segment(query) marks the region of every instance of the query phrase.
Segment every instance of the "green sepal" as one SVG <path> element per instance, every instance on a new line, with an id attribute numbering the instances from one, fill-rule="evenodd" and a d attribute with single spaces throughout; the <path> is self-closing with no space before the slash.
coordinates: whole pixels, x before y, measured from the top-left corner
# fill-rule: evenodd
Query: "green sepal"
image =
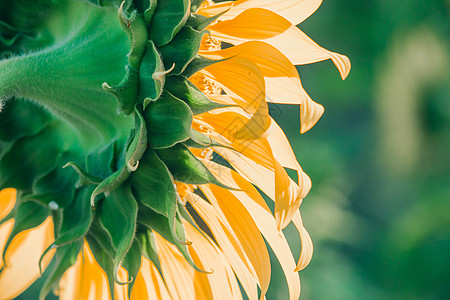
<path id="1" fill-rule="evenodd" d="M 126 151 L 125 158 L 125 164 L 120 169 L 113 173 L 100 183 L 94 190 L 90 198 L 91 204 L 94 208 L 97 195 L 104 193 L 107 196 L 116 189 L 120 187 L 129 177 L 130 173 L 137 170 L 139 162 L 147 147 L 147 130 L 144 118 L 138 109 L 135 107 L 136 125 L 138 129 Z"/>
<path id="2" fill-rule="evenodd" d="M 219 60 L 215 60 L 200 56 L 201 55 L 196 55 L 192 61 L 190 63 L 185 69 L 181 75 L 182 75 L 187 78 L 188 78 L 197 72 L 207 67 L 216 63 L 222 62 L 231 58 L 228 58 Z"/>
<path id="3" fill-rule="evenodd" d="M 101 224 L 111 238 L 112 244 L 115 250 L 115 254 L 113 262 L 113 268 L 114 280 L 119 284 L 126 284 L 129 282 L 120 282 L 117 276 L 117 272 L 121 263 L 131 246 L 134 238 L 136 225 L 137 213 L 137 203 L 132 194 L 129 184 L 125 184 L 112 192 L 102 203 L 99 210 L 99 219 Z"/>
<path id="4" fill-rule="evenodd" d="M 35 135 L 42 131 L 51 119 L 50 115 L 47 113 L 40 107 L 29 101 L 19 99 L 15 99 L 4 103 L 0 115 L 0 141 L 14 141 L 27 136 L 27 137 Z"/>
<path id="5" fill-rule="evenodd" d="M 86 236 L 89 246 L 95 259 L 100 266 L 105 272 L 107 277 L 111 298 L 112 300 L 116 299 L 115 298 L 114 286 L 117 273 L 115 275 L 113 269 L 114 261 L 114 257 L 117 255 L 111 241 L 111 238 L 100 223 L 98 219 L 99 218 L 95 218 L 89 232 Z"/>
<path id="6" fill-rule="evenodd" d="M 180 252 L 190 265 L 196 270 L 203 273 L 208 273 L 198 267 L 197 267 L 189 253 L 187 246 L 188 242 L 180 243 L 176 241 L 179 240 L 185 241 L 185 234 L 184 227 L 178 215 L 176 216 L 175 221 L 175 229 L 176 227 L 175 237 L 169 228 L 168 219 L 160 214 L 144 206 L 139 206 L 138 222 L 141 224 L 152 230 L 156 231 L 158 233 L 165 239 L 169 242 L 176 246 Z"/>
<path id="7" fill-rule="evenodd" d="M 2 255 L 3 261 L 5 261 L 5 255 L 8 247 L 16 235 L 25 230 L 33 228 L 38 226 L 43 223 L 49 214 L 49 210 L 44 206 L 36 202 L 21 202 L 21 199 L 19 199 L 20 203 L 16 204 L 14 218 L 14 225 L 12 230 L 8 237 L 4 247 Z"/>
<path id="8" fill-rule="evenodd" d="M 83 245 L 83 240 L 79 240 L 74 242 L 57 248 L 52 263 L 48 269 L 44 272 L 46 279 L 40 291 L 39 300 L 44 300 L 51 290 L 57 291 L 59 282 L 66 270 L 75 264 L 79 253 Z"/>
<path id="9" fill-rule="evenodd" d="M 153 263 L 162 276 L 161 265 L 158 255 L 157 247 L 154 235 L 152 231 L 142 226 L 138 226 L 138 230 L 136 234 L 136 238 L 139 242 L 141 249 L 141 254 Z"/>
<path id="10" fill-rule="evenodd" d="M 141 256 L 142 258 L 139 242 L 135 239 L 123 260 L 122 266 L 127 270 L 128 278 L 128 298 L 131 299 L 131 294 L 141 263 Z"/>
<path id="11" fill-rule="evenodd" d="M 102 85 L 103 90 L 108 92 L 115 96 L 118 104 L 118 109 L 125 114 L 128 115 L 132 113 L 135 105 L 138 94 L 139 84 L 139 71 L 132 66 L 127 64 L 126 69 L 126 73 L 124 77 L 120 83 L 116 86 L 111 87 L 105 81 Z"/>
<path id="12" fill-rule="evenodd" d="M 100 178 L 91 175 L 81 168 L 80 166 L 73 162 L 70 162 L 63 166 L 63 168 L 72 167 L 75 171 L 79 177 L 79 178 L 75 186 L 77 188 L 87 185 L 96 185 L 100 184 L 102 180 Z"/>
<path id="13" fill-rule="evenodd" d="M 126 152 L 125 156 L 127 169 L 131 172 L 136 170 L 138 162 L 143 155 L 147 147 L 147 135 L 148 137 L 146 122 L 140 110 L 135 107 L 135 121 L 137 130 L 136 134 L 133 139 Z"/>
<path id="14" fill-rule="evenodd" d="M 0 188 L 13 187 L 22 190 L 30 190 L 35 179 L 41 176 L 54 168 L 56 164 L 55 158 L 59 156 L 63 142 L 62 137 L 56 133 L 57 129 L 53 127 L 48 127 L 37 135 L 24 139 L 18 140 L 1 159 L 0 164 Z M 50 144 L 48 141 L 52 141 Z"/>
<path id="15" fill-rule="evenodd" d="M 150 3 L 149 4 L 148 8 L 144 11 L 144 17 L 145 21 L 148 26 L 151 24 L 151 21 L 157 6 L 158 0 L 143 0 Z"/>
<path id="16" fill-rule="evenodd" d="M 196 14 L 191 14 L 191 15 L 186 24 L 188 26 L 190 26 L 199 31 L 203 30 L 208 26 L 215 21 L 224 14 L 230 10 L 231 9 L 228 9 L 218 14 L 211 17 L 208 17 Z"/>
<path id="17" fill-rule="evenodd" d="M 196 12 L 201 4 L 206 0 L 191 0 L 191 12 Z"/>
<path id="18" fill-rule="evenodd" d="M 96 178 L 105 178 L 110 175 L 113 171 L 113 167 L 115 152 L 115 148 L 116 144 L 120 144 L 116 140 L 112 140 L 107 144 L 89 153 L 86 158 L 86 172 Z"/>
<path id="19" fill-rule="evenodd" d="M 209 238 L 204 232 L 197 224 L 192 217 L 184 205 L 179 205 L 178 208 L 178 212 L 180 216 L 196 229 L 207 239 L 209 239 Z"/>
<path id="20" fill-rule="evenodd" d="M 144 111 L 150 102 L 158 99 L 161 95 L 165 81 L 164 70 L 164 66 L 162 62 L 161 58 L 153 42 L 149 40 L 147 48 L 141 63 L 140 74 L 139 81 L 140 79 L 140 85 L 139 98 L 143 101 L 143 105 Z"/>
<path id="21" fill-rule="evenodd" d="M 119 20 L 122 26 L 127 34 L 130 41 L 131 49 L 128 55 L 128 59 L 131 66 L 137 70 L 139 70 L 141 62 L 143 56 L 145 51 L 148 38 L 147 29 L 144 18 L 141 14 L 138 14 L 136 10 L 132 11 L 128 17 L 123 11 L 123 7 L 124 1 L 120 7 L 118 11 Z"/>
<path id="22" fill-rule="evenodd" d="M 212 101 L 204 94 L 193 84 L 189 80 L 182 76 L 171 76 L 166 79 L 165 89 L 178 98 L 186 102 L 194 115 L 200 114 L 209 111 L 213 109 L 227 107 L 227 105 L 220 104 Z"/>
<path id="23" fill-rule="evenodd" d="M 165 0 L 163 1 L 159 1 L 151 20 L 149 35 L 149 40 L 153 40 L 155 44 L 158 48 L 170 42 L 173 38 L 181 29 L 185 24 L 190 14 L 190 0 Z"/>
<path id="24" fill-rule="evenodd" d="M 60 246 L 81 238 L 87 233 L 92 222 L 94 215 L 91 209 L 89 201 L 87 200 L 92 192 L 93 187 L 83 187 L 77 191 L 75 198 L 71 205 L 64 209 L 62 211 L 61 225 L 59 227 L 57 237 L 53 244 L 59 246 Z"/>
<path id="25" fill-rule="evenodd" d="M 209 137 L 200 133 L 200 132 L 193 130 L 192 129 L 191 138 L 182 143 L 188 147 L 196 148 L 199 149 L 203 149 L 211 147 L 226 147 L 214 141 Z"/>
<path id="26" fill-rule="evenodd" d="M 148 106 L 144 113 L 144 117 L 146 121 L 150 145 L 155 149 L 171 147 L 177 143 L 187 140 L 191 136 L 192 112 L 188 105 L 168 92 L 165 92 L 162 97 Z"/>
<path id="27" fill-rule="evenodd" d="M 138 170 L 132 174 L 131 179 L 133 193 L 139 203 L 145 205 L 168 218 L 170 212 L 176 210 L 176 193 L 172 179 L 169 171 L 162 161 L 158 157 L 152 149 L 147 149 L 147 150 L 141 160 Z"/>
<path id="28" fill-rule="evenodd" d="M 64 208 L 71 204 L 74 198 L 75 188 L 77 181 L 76 173 L 58 166 L 55 169 L 35 180 L 32 190 L 32 193 L 22 198 L 25 201 L 33 200 L 37 201 L 53 210 L 60 208 Z"/>
<path id="29" fill-rule="evenodd" d="M 225 188 L 229 189 L 231 188 L 219 182 L 204 164 L 193 155 L 185 145 L 178 144 L 170 148 L 156 150 L 157 154 L 169 169 L 176 180 L 189 184 L 205 184 L 212 183 Z"/>
<path id="30" fill-rule="evenodd" d="M 170 68 L 174 63 L 175 65 L 174 70 L 170 73 L 177 75 L 181 74 L 197 54 L 201 44 L 201 40 L 205 32 L 201 32 L 196 30 L 189 26 L 184 26 L 178 33 L 169 43 L 159 48 L 159 50 L 163 59 L 166 69 Z"/>

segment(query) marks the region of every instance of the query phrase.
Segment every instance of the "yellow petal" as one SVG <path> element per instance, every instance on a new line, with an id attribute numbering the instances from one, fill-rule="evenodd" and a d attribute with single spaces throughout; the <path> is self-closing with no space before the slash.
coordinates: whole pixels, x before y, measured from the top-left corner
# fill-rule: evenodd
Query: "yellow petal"
<path id="1" fill-rule="evenodd" d="M 268 288 L 270 280 L 271 268 L 269 255 L 263 239 L 258 228 L 245 208 L 235 196 L 228 190 L 212 185 L 202 185 L 201 188 L 202 191 L 214 207 L 223 214 L 230 225 L 229 229 L 233 231 L 241 242 L 241 244 L 257 275 L 262 294 L 261 298 L 264 296 Z"/>
<path id="2" fill-rule="evenodd" d="M 315 125 L 322 115 L 324 111 L 323 106 L 313 101 L 303 88 L 297 70 L 287 58 L 281 52 L 271 45 L 267 43 L 259 41 L 252 41 L 243 43 L 239 45 L 222 50 L 216 51 L 201 51 L 200 54 L 205 57 L 218 60 L 224 59 L 238 55 L 255 63 L 265 80 L 266 98 L 268 102 L 287 104 L 300 104 L 301 133 L 305 132 Z"/>
<path id="3" fill-rule="evenodd" d="M 210 17 L 222 12 L 231 7 L 230 10 L 220 17 L 220 20 L 228 20 L 233 18 L 245 10 L 252 8 L 264 8 L 273 11 L 287 19 L 293 24 L 298 24 L 310 16 L 321 4 L 322 0 L 240 0 L 232 2 L 223 2 L 199 9 L 197 13 Z"/>
<path id="4" fill-rule="evenodd" d="M 86 241 L 83 248 L 83 249 L 79 254 L 76 263 L 65 272 L 60 282 L 59 296 L 61 300 L 109 300 L 111 299 L 108 281 L 106 274 L 95 259 Z M 115 299 L 120 300 L 127 300 L 127 286 L 115 284 L 114 288 L 115 294 Z M 126 271 L 121 267 L 119 270 L 118 276 L 121 281 L 126 281 L 127 277 Z"/>
<path id="5" fill-rule="evenodd" d="M 8 299 L 15 298 L 27 288 L 40 276 L 39 265 L 39 260 L 45 249 L 47 249 L 54 240 L 52 219 L 49 217 L 39 226 L 32 229 L 26 230 L 20 233 L 15 237 L 6 251 L 5 262 L 5 266 L 0 275 L 0 290 L 1 292 L 0 299 Z M 43 258 L 42 266 L 45 268 L 53 257 L 54 250 Z"/>
<path id="6" fill-rule="evenodd" d="M 195 263 L 201 268 L 205 270 L 211 270 L 212 274 L 198 274 L 198 276 L 203 276 L 208 280 L 212 293 L 212 299 L 243 299 L 235 276 L 228 262 L 220 249 L 207 239 L 199 232 L 187 222 L 184 222 L 184 226 L 186 230 L 186 237 L 193 242 L 190 248 L 190 253 Z"/>
<path id="7" fill-rule="evenodd" d="M 0 190 L 0 220 L 6 217 L 14 207 L 16 199 L 16 190 L 11 188 L 7 188 L 7 189 Z"/>
<path id="8" fill-rule="evenodd" d="M 331 59 L 339 71 L 343 80 L 348 74 L 351 67 L 350 61 L 346 56 L 326 50 L 317 44 L 304 33 L 294 25 L 287 25 L 289 22 L 285 19 L 270 11 L 262 9 L 250 9 L 245 11 L 232 20 L 220 22 L 214 25 L 208 27 L 214 37 L 223 41 L 236 45 L 253 40 L 262 40 L 272 45 L 285 55 L 294 65 L 308 64 L 329 59 Z"/>
<path id="9" fill-rule="evenodd" d="M 304 269 L 310 262 L 312 258 L 313 252 L 313 244 L 311 238 L 309 234 L 304 227 L 303 224 L 300 213 L 301 212 L 297 211 L 293 219 L 293 221 L 300 235 L 301 245 L 301 252 L 295 271 L 300 271 Z"/>
<path id="10" fill-rule="evenodd" d="M 214 207 L 209 204 L 197 195 L 193 194 L 191 204 L 199 215 L 205 222 L 213 234 L 214 238 L 232 267 L 250 300 L 254 300 L 258 299 L 257 294 L 257 287 L 256 274 L 241 244 L 236 236 L 219 220 L 222 219 L 216 211 Z"/>

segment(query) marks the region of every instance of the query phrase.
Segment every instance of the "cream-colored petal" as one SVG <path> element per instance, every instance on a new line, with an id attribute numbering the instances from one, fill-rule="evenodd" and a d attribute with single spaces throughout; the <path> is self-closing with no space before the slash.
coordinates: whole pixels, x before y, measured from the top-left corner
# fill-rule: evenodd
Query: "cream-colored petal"
<path id="1" fill-rule="evenodd" d="M 200 54 L 205 57 L 218 60 L 238 56 L 252 61 L 258 68 L 264 77 L 266 92 L 266 100 L 269 102 L 285 104 L 300 104 L 300 110 L 301 132 L 304 133 L 315 125 L 322 115 L 324 111 L 323 106 L 313 101 L 303 88 L 297 70 L 292 64 L 287 57 L 273 46 L 265 42 L 257 41 L 250 41 L 225 49 L 217 51 L 201 51 Z"/>
<path id="2" fill-rule="evenodd" d="M 252 264 L 257 275 L 261 290 L 261 298 L 264 296 L 268 288 L 270 280 L 271 268 L 269 255 L 263 239 L 258 228 L 245 208 L 235 196 L 228 190 L 212 185 L 202 185 L 201 188 L 202 191 L 214 207 L 223 214 L 233 231 L 239 239 L 244 250 Z"/>
<path id="3" fill-rule="evenodd" d="M 226 225 L 225 227 L 220 220 L 224 221 L 222 217 L 217 213 L 214 207 L 209 204 L 197 195 L 192 194 L 191 201 L 189 201 L 199 215 L 205 222 L 212 233 L 218 245 L 223 252 L 228 261 L 232 267 L 250 300 L 258 300 L 256 274 L 240 242 L 233 232 L 229 231 Z"/>
<path id="4" fill-rule="evenodd" d="M 7 189 L 0 190 L 0 220 L 6 217 L 11 211 L 14 207 L 16 199 L 16 190 L 11 188 L 7 188 Z"/>
<path id="5" fill-rule="evenodd" d="M 153 299 L 157 300 L 158 299 L 170 299 L 170 296 L 160 275 L 153 263 L 144 257 L 141 257 L 141 266 L 136 278 L 131 294 L 131 300 Z"/>
<path id="6" fill-rule="evenodd" d="M 299 233 L 301 242 L 301 252 L 295 271 L 300 271 L 304 269 L 310 262 L 312 258 L 313 252 L 313 245 L 312 240 L 309 234 L 304 227 L 303 224 L 300 213 L 301 212 L 297 211 L 293 219 L 293 223 L 294 223 Z"/>
<path id="7" fill-rule="evenodd" d="M 285 273 L 290 292 L 290 299 L 298 299 L 300 292 L 300 284 L 298 274 L 294 272 L 295 266 L 295 262 L 293 258 L 288 244 L 282 232 L 277 229 L 276 222 L 272 215 L 266 208 L 256 201 L 245 192 L 234 191 L 230 191 L 210 185 L 209 188 L 202 187 L 202 191 L 211 202 L 213 206 L 218 205 L 222 211 L 229 210 L 230 212 L 226 215 L 227 219 L 233 218 L 240 219 L 243 215 L 246 220 L 249 213 L 250 219 L 244 222 L 248 225 L 253 224 L 257 225 L 257 230 L 262 233 L 274 251 Z M 232 227 L 235 228 L 236 224 Z M 240 226 L 246 226 L 244 224 Z"/>
<path id="8" fill-rule="evenodd" d="M 184 226 L 186 230 L 186 236 L 192 243 L 189 248 L 191 256 L 196 264 L 201 268 L 208 271 L 211 270 L 212 273 L 208 274 L 200 274 L 207 279 L 213 295 L 213 299 L 221 299 L 225 300 L 242 299 L 238 283 L 229 263 L 226 259 L 221 250 L 210 241 L 206 239 L 203 235 L 188 223 L 184 221 Z"/>
<path id="9" fill-rule="evenodd" d="M 205 278 L 200 276 L 198 281 L 195 274 L 197 273 L 192 266 L 191 267 L 185 259 L 179 252 L 176 247 L 157 234 L 155 234 L 155 240 L 157 245 L 159 260 L 160 258 L 162 272 L 169 291 L 173 300 L 186 300 L 207 299 L 211 299 L 212 293 L 207 281 Z"/>
<path id="10" fill-rule="evenodd" d="M 86 241 L 82 250 L 79 254 L 76 263 L 65 272 L 60 282 L 59 294 L 60 300 L 109 300 L 111 299 L 108 281 L 106 274 L 95 259 Z M 115 299 L 120 300 L 127 300 L 128 296 L 127 286 L 115 284 L 114 289 L 115 295 Z M 118 276 L 121 281 L 126 281 L 127 277 L 126 271 L 121 267 L 119 270 Z"/>
<path id="11" fill-rule="evenodd" d="M 0 299 L 8 299 L 15 298 L 27 288 L 40 276 L 39 265 L 39 260 L 41 256 L 54 240 L 52 219 L 49 217 L 39 226 L 32 229 L 26 230 L 18 234 L 13 240 L 6 251 L 5 262 L 5 266 L 0 275 L 0 290 L 1 291 Z M 48 265 L 55 251 L 50 251 L 52 252 L 46 255 L 42 262 L 44 268 Z"/>
<path id="12" fill-rule="evenodd" d="M 247 41 L 256 40 L 264 41 L 272 45 L 285 55 L 294 65 L 299 65 L 308 64 L 325 60 L 331 59 L 339 71 L 342 78 L 346 79 L 351 67 L 350 61 L 346 56 L 333 52 L 329 51 L 321 47 L 311 39 L 297 27 L 292 25 L 287 26 L 288 21 L 272 12 L 264 9 L 250 9 L 245 11 L 232 20 L 220 22 L 214 25 L 208 27 L 214 37 L 220 40 L 236 45 L 240 44 Z"/>
<path id="13" fill-rule="evenodd" d="M 288 20 L 293 24 L 299 24 L 315 12 L 322 2 L 322 0 L 239 0 L 237 1 L 231 1 L 219 3 L 199 9 L 198 13 L 210 17 L 218 14 L 228 9 L 231 9 L 219 18 L 222 20 L 227 20 L 231 19 L 248 9 L 253 8 L 264 8 L 272 11 L 282 16 Z"/>

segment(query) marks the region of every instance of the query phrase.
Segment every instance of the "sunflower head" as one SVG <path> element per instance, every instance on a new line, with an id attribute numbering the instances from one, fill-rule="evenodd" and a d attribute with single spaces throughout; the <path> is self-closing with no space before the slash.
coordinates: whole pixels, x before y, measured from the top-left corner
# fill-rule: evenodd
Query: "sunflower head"
<path id="1" fill-rule="evenodd" d="M 34 268 L 21 283 L 10 287 L 5 298 L 15 297 L 43 271 L 46 278 L 39 298 L 43 300 L 52 289 L 64 299 L 86 299 L 101 292 L 120 299 L 173 298 L 242 298 L 237 278 L 249 298 L 264 297 L 270 280 L 270 262 L 263 236 L 277 255 L 286 275 L 292 299 L 298 298 L 300 289 L 297 271 L 308 265 L 312 252 L 311 240 L 302 223 L 298 209 L 312 184 L 298 163 L 283 132 L 270 116 L 267 102 L 300 104 L 301 132 L 311 129 L 323 113 L 323 107 L 311 100 L 302 87 L 294 64 L 303 64 L 332 58 L 344 78 L 348 74 L 349 64 L 347 57 L 322 49 L 295 26 L 315 10 L 321 1 L 263 1 L 245 0 L 222 2 L 181 0 L 87 1 L 65 0 L 13 1 L 6 14 L 0 14 L 0 162 L 0 257 L 0 289 L 22 270 L 16 255 L 30 253 L 27 263 Z M 302 239 L 302 253 L 296 267 L 282 231 L 293 220 Z M 256 187 L 276 202 L 273 214 Z M 288 176 L 285 167 L 297 170 L 298 183 Z M 28 249 L 27 240 L 37 243 L 35 249 Z"/>

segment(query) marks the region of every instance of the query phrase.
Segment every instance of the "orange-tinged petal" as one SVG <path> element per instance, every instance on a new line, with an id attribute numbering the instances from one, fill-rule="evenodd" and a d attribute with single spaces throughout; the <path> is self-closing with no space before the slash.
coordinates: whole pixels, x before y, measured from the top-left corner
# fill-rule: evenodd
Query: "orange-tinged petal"
<path id="1" fill-rule="evenodd" d="M 301 243 L 301 251 L 300 255 L 295 271 L 300 271 L 304 269 L 310 262 L 312 258 L 313 252 L 313 244 L 311 238 L 309 234 L 304 227 L 303 224 L 300 213 L 301 212 L 297 211 L 293 219 L 293 221 L 300 235 Z"/>
<path id="2" fill-rule="evenodd" d="M 266 98 L 268 102 L 287 104 L 300 104 L 301 133 L 305 132 L 314 126 L 323 114 L 324 110 L 323 106 L 313 101 L 303 88 L 297 70 L 292 64 L 286 56 L 270 44 L 259 41 L 250 41 L 223 50 L 215 51 L 204 51 L 200 52 L 201 55 L 211 59 L 224 59 L 238 55 L 251 61 L 254 62 L 264 77 L 266 92 Z"/>
<path id="3" fill-rule="evenodd" d="M 212 185 L 202 185 L 201 188 L 202 191 L 214 207 L 223 214 L 230 225 L 233 231 L 239 239 L 257 275 L 261 290 L 261 298 L 264 296 L 268 288 L 270 280 L 271 268 L 269 255 L 263 239 L 257 226 L 245 208 L 235 196 L 228 190 Z"/>
<path id="4" fill-rule="evenodd" d="M 284 229 L 291 221 L 295 213 L 299 209 L 301 202 L 300 194 L 300 190 L 298 186 L 292 181 L 283 167 L 278 161 L 275 161 L 276 165 L 275 172 L 275 196 L 276 194 L 275 202 L 275 206 L 274 215 L 277 222 L 277 226 L 279 230 Z"/>
<path id="5" fill-rule="evenodd" d="M 205 270 L 211 270 L 212 273 L 208 274 L 200 274 L 207 279 L 211 288 L 213 299 L 243 299 L 235 276 L 228 262 L 220 249 L 207 239 L 198 231 L 188 223 L 184 222 L 187 237 L 192 243 L 189 250 L 194 262 L 201 268 Z"/>
<path id="6" fill-rule="evenodd" d="M 245 192 L 224 190 L 218 187 L 210 185 L 209 189 L 202 186 L 202 190 L 214 206 L 218 205 L 222 209 L 230 210 L 229 215 L 226 215 L 227 219 L 231 217 L 238 219 L 242 217 L 246 218 L 251 217 L 245 224 L 253 224 L 257 226 L 257 230 L 262 233 L 275 253 L 285 273 L 290 292 L 290 299 L 298 299 L 300 292 L 300 283 L 298 275 L 294 270 L 296 266 L 288 244 L 282 232 L 277 229 L 276 222 L 270 212 L 261 204 L 250 197 Z"/>
<path id="7" fill-rule="evenodd" d="M 11 188 L 7 188 L 7 189 L 0 190 L 0 220 L 6 217 L 11 211 L 14 207 L 16 199 L 16 190 Z"/>
<path id="8" fill-rule="evenodd" d="M 39 226 L 32 229 L 25 230 L 17 235 L 13 240 L 6 251 L 5 262 L 5 266 L 0 275 L 0 290 L 1 292 L 0 299 L 8 299 L 15 298 L 27 288 L 40 276 L 39 265 L 39 260 L 44 251 L 49 247 L 54 240 L 52 219 L 49 217 Z M 54 251 L 46 255 L 42 262 L 42 266 L 45 268 L 52 258 Z"/>
<path id="9" fill-rule="evenodd" d="M 131 294 L 131 300 L 154 299 L 170 299 L 170 296 L 160 275 L 153 263 L 144 257 L 141 257 L 141 266 L 136 278 Z"/>
<path id="10" fill-rule="evenodd" d="M 232 267 L 250 300 L 254 300 L 258 299 L 257 294 L 257 287 L 256 274 L 241 244 L 236 236 L 225 226 L 218 220 L 223 219 L 219 216 L 214 207 L 209 204 L 197 195 L 193 194 L 190 202 L 191 204 L 199 215 L 205 222 L 212 233 L 217 243 Z"/>
<path id="11" fill-rule="evenodd" d="M 221 39 L 231 37 L 238 37 L 239 39 L 254 40 L 262 40 L 274 37 L 288 30 L 292 25 L 289 21 L 275 13 L 266 9 L 258 8 L 253 8 L 244 11 L 232 19 L 231 20 L 221 21 L 215 24 L 208 26 L 208 30 L 210 30 L 214 37 L 217 37 Z"/>
<path id="12" fill-rule="evenodd" d="M 257 111 L 259 107 L 265 103 L 265 90 L 264 79 L 258 67 L 250 60 L 243 57 L 238 56 L 218 63 L 216 63 L 198 72 L 202 74 L 218 83 L 236 103 L 249 113 L 253 114 Z"/>
<path id="13" fill-rule="evenodd" d="M 287 26 L 288 21 L 274 13 L 270 11 L 262 9 L 250 9 L 245 11 L 232 20 L 221 22 L 208 27 L 214 37 L 226 42 L 237 45 L 247 41 L 256 40 L 262 40 L 272 45 L 285 55 L 294 65 L 308 64 L 325 60 L 331 59 L 339 71 L 342 78 L 346 79 L 351 67 L 350 61 L 346 56 L 333 52 L 329 51 L 321 47 L 294 25 Z M 285 20 L 281 22 L 280 18 Z M 253 20 L 248 18 L 255 18 Z"/>
<path id="14" fill-rule="evenodd" d="M 79 254 L 76 263 L 65 272 L 60 282 L 60 300 L 109 300 L 111 299 L 109 286 L 106 274 L 95 259 L 86 241 L 82 250 Z M 127 300 L 127 286 L 115 284 L 114 289 L 115 295 L 115 299 L 120 300 Z M 119 270 L 118 276 L 121 281 L 126 281 L 127 276 L 126 272 L 122 267 Z"/>
<path id="15" fill-rule="evenodd" d="M 233 18 L 245 10 L 252 8 L 264 8 L 273 11 L 287 19 L 293 24 L 299 24 L 317 10 L 323 0 L 239 0 L 237 1 L 231 1 L 219 3 L 199 9 L 197 13 L 210 17 L 218 14 L 230 8 L 230 10 L 220 17 L 220 20 L 228 20 Z"/>
<path id="16" fill-rule="evenodd" d="M 179 300 L 212 299 L 212 292 L 209 283 L 205 277 L 207 275 L 195 271 L 193 267 L 189 265 L 183 256 L 179 252 L 176 247 L 157 234 L 155 234 L 155 239 L 158 249 L 158 254 L 161 264 L 162 273 L 166 283 L 172 299 Z"/>

